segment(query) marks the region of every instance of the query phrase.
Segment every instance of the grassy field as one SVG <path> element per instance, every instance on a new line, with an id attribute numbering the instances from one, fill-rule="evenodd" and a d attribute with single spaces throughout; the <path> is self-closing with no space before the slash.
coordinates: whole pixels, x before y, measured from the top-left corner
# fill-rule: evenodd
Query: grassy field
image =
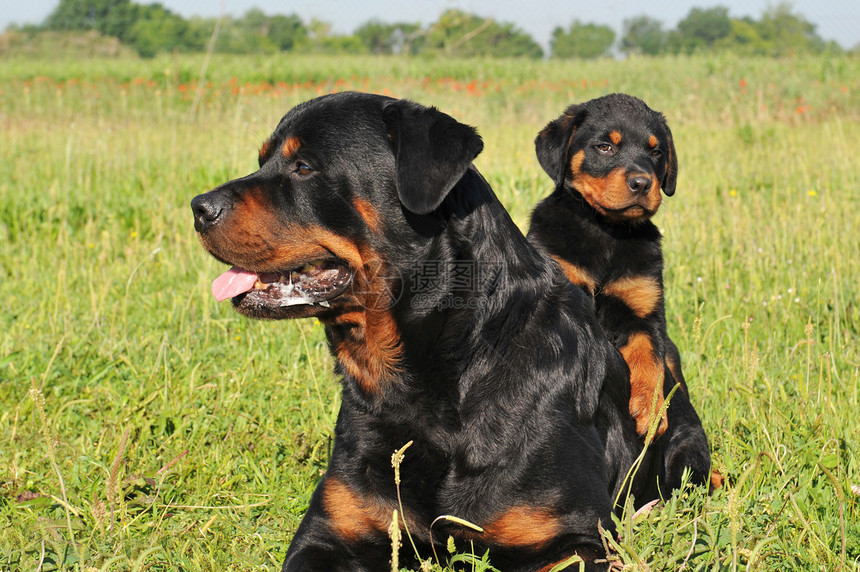
<path id="1" fill-rule="evenodd" d="M 622 522 L 620 556 L 628 570 L 859 570 L 860 562 L 860 463 L 860 59 L 755 60 L 723 57 L 586 62 L 443 61 L 358 58 L 204 58 L 187 57 L 150 60 L 0 61 L 0 424 L 0 570 L 277 570 L 327 459 L 338 405 L 338 384 L 319 323 L 251 323 L 211 297 L 208 284 L 222 268 L 198 246 L 188 205 L 193 195 L 255 169 L 257 148 L 292 104 L 332 90 L 354 89 L 386 93 L 434 105 L 481 130 L 487 145 L 476 162 L 523 229 L 532 207 L 552 186 L 533 157 L 533 135 L 568 104 L 614 91 L 632 92 L 669 117 L 681 162 L 678 189 L 655 219 L 665 234 L 668 329 L 680 348 L 693 399 L 711 439 L 716 466 L 729 484 L 711 497 L 690 489 L 647 516 Z"/>

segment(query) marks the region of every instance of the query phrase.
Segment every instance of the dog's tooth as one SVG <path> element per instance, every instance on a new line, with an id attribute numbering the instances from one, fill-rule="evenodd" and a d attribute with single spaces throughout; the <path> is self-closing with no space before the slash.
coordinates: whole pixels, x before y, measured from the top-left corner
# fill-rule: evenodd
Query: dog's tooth
<path id="1" fill-rule="evenodd" d="M 295 270 L 291 272 L 290 276 L 291 280 L 295 280 L 299 278 L 300 276 L 300 272 Z"/>
<path id="2" fill-rule="evenodd" d="M 312 263 L 308 263 L 302 268 L 302 272 L 305 273 L 312 272 L 315 268 L 315 267 Z"/>
<path id="3" fill-rule="evenodd" d="M 254 288 L 260 290 L 267 290 L 270 286 L 270 284 L 262 282 L 262 281 L 258 279 L 254 284 Z"/>
<path id="4" fill-rule="evenodd" d="M 315 267 L 317 267 L 322 266 L 323 262 L 323 260 L 322 259 L 318 259 L 311 262 L 309 263 Z"/>

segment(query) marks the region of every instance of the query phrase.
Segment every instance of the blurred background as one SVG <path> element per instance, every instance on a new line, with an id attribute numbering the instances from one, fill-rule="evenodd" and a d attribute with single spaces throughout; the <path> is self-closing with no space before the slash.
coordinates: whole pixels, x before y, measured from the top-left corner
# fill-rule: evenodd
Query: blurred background
<path id="1" fill-rule="evenodd" d="M 856 51 L 860 48 L 860 3 L 849 0 L 798 0 L 792 3 L 776 3 L 764 0 L 685 0 L 644 4 L 632 0 L 603 2 L 545 0 L 480 2 L 475 0 L 363 1 L 280 2 L 275 0 L 227 0 L 219 3 L 196 0 L 167 0 L 158 4 L 126 0 L 35 0 L 28 2 L 8 2 L 0 14 L 0 54 L 39 54 L 58 49 L 90 55 L 120 55 L 130 51 L 149 58 L 161 52 L 199 52 L 211 47 L 217 53 L 255 53 L 280 52 L 342 54 L 440 54 L 465 57 L 588 58 L 690 53 L 727 49 L 743 54 L 781 56 L 809 53 Z"/>

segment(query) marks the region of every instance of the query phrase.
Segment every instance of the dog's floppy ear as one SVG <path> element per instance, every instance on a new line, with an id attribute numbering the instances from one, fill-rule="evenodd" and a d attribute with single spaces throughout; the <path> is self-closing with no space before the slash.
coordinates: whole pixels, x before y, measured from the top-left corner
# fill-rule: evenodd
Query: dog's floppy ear
<path id="1" fill-rule="evenodd" d="M 383 110 L 383 118 L 392 143 L 395 156 L 398 195 L 402 203 L 409 211 L 419 214 L 427 214 L 438 208 L 449 192 L 465 173 L 472 161 L 483 149 L 483 141 L 474 128 L 463 124 L 434 108 L 428 108 L 407 100 L 397 100 L 386 105 Z"/>
<path id="2" fill-rule="evenodd" d="M 538 160 L 542 167 L 558 186 L 564 181 L 568 150 L 572 138 L 578 127 L 584 121 L 586 114 L 585 104 L 570 105 L 560 117 L 547 124 L 535 139 L 535 147 Z"/>
<path id="3" fill-rule="evenodd" d="M 678 170 L 677 157 L 671 132 L 666 124 L 664 119 L 664 126 L 667 139 L 667 153 L 665 171 L 661 184 L 662 189 L 667 196 L 671 196 L 675 193 Z"/>

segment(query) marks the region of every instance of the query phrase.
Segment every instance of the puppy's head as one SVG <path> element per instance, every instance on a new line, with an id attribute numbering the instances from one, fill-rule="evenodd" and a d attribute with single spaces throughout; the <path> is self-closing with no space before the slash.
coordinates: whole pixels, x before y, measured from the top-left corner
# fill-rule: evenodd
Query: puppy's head
<path id="1" fill-rule="evenodd" d="M 551 122 L 541 131 L 535 141 L 537 156 L 542 167 L 553 179 L 557 187 L 563 186 L 580 194 L 597 213 L 613 221 L 634 223 L 649 219 L 658 209 L 662 200 L 660 189 L 668 196 L 674 195 L 677 175 L 677 161 L 671 132 L 662 114 L 652 110 L 638 98 L 622 94 L 613 94 L 569 107 L 562 116 Z"/>
<path id="2" fill-rule="evenodd" d="M 213 294 L 220 300 L 231 299 L 237 311 L 250 317 L 276 319 L 316 316 L 323 320 L 363 313 L 368 309 L 389 307 L 396 292 L 396 267 L 408 259 L 419 240 L 406 221 L 409 214 L 429 214 L 441 204 L 482 148 L 482 141 L 473 129 L 440 112 L 408 101 L 367 94 L 341 93 L 321 97 L 301 104 L 287 113 L 259 151 L 259 170 L 192 199 L 195 228 L 203 245 L 213 256 L 233 267 L 213 282 Z"/>

